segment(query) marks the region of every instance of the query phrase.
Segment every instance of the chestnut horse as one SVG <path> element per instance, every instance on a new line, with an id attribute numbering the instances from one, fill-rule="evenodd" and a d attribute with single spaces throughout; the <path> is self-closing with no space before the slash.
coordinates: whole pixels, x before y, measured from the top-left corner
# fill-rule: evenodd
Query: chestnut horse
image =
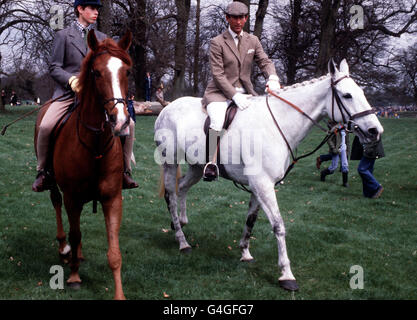
<path id="1" fill-rule="evenodd" d="M 78 288 L 81 283 L 79 272 L 80 259 L 82 259 L 81 246 L 80 217 L 84 204 L 94 199 L 101 203 L 105 218 L 108 243 L 108 262 L 113 274 L 115 285 L 115 299 L 125 299 L 122 287 L 121 276 L 122 259 L 119 246 L 119 232 L 122 216 L 122 191 L 123 157 L 121 141 L 117 136 L 128 126 L 130 119 L 127 110 L 126 100 L 128 88 L 127 72 L 132 63 L 127 51 L 131 43 L 132 36 L 130 31 L 117 43 L 109 38 L 99 43 L 93 30 L 88 35 L 88 43 L 90 51 L 83 61 L 79 81 L 81 89 L 78 95 L 79 103 L 65 124 L 59 129 L 59 133 L 54 133 L 54 145 L 52 165 L 56 183 L 51 189 L 51 200 L 56 211 L 57 225 L 57 238 L 59 242 L 59 252 L 62 257 L 70 252 L 70 264 L 71 272 L 67 282 L 68 286 Z M 58 185 L 63 194 L 65 207 L 70 225 L 69 238 L 70 248 L 66 243 L 66 235 L 63 229 L 61 214 L 62 200 Z M 46 110 L 42 110 L 38 116 L 35 134 L 36 143 L 39 124 Z"/>

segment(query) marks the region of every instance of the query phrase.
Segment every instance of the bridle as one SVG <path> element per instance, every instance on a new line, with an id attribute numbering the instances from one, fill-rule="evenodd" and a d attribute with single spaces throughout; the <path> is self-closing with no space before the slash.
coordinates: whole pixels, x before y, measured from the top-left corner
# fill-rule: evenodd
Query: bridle
<path id="1" fill-rule="evenodd" d="M 355 119 L 369 115 L 374 113 L 373 109 L 363 111 L 355 114 L 352 116 L 343 103 L 337 91 L 336 86 L 338 83 L 345 79 L 349 78 L 351 76 L 347 75 L 342 77 L 335 81 L 331 80 L 332 98 L 332 118 L 333 122 L 336 122 L 334 115 L 335 109 L 335 100 L 342 117 L 343 124 L 348 132 L 353 132 L 352 125 L 354 125 L 354 129 L 359 130 L 365 135 L 365 134 L 360 128 L 354 121 Z M 345 113 L 348 117 L 348 120 L 346 120 Z"/>
<path id="2" fill-rule="evenodd" d="M 114 142 L 113 135 L 104 144 L 103 150 L 99 150 L 100 148 L 99 143 L 101 134 L 105 132 L 105 127 L 109 125 L 112 126 L 112 122 L 110 120 L 112 111 L 116 108 L 117 104 L 122 103 L 126 108 L 128 102 L 127 98 L 119 98 L 113 97 L 105 99 L 102 97 L 100 97 L 101 103 L 103 107 L 107 104 L 113 102 L 113 106 L 108 110 L 104 107 L 105 119 L 101 124 L 99 128 L 91 126 L 82 121 L 81 116 L 81 112 L 78 112 L 77 130 L 77 134 L 81 144 L 93 153 L 95 159 L 101 159 L 106 152 L 111 148 Z M 96 142 L 92 150 L 87 144 L 83 142 L 80 136 L 78 123 L 81 123 L 83 127 L 95 134 L 95 138 Z M 92 65 L 94 60 L 99 56 L 109 52 L 107 50 L 103 50 L 95 55 L 92 59 L 90 64 Z M 121 130 L 125 129 L 129 125 L 130 119 L 130 114 L 128 114 L 127 119 L 123 126 Z M 91 67 L 91 71 L 95 82 L 95 75 L 96 73 L 93 67 Z"/>
<path id="3" fill-rule="evenodd" d="M 312 151 L 301 156 L 296 157 L 288 141 L 280 127 L 270 107 L 267 94 L 266 99 L 266 104 L 273 120 L 289 150 L 293 161 L 287 169 L 283 178 L 275 184 L 276 185 L 283 181 L 287 175 L 298 161 L 303 158 L 307 157 L 314 153 L 319 149 L 334 135 L 340 130 L 344 130 L 348 132 L 354 132 L 350 129 L 353 123 L 355 130 L 359 130 L 362 134 L 366 135 L 354 121 L 355 119 L 369 115 L 375 112 L 371 109 L 351 115 L 343 103 L 336 89 L 336 85 L 343 80 L 350 77 L 346 75 L 335 81 L 332 80 L 331 84 L 332 94 L 332 119 L 337 125 L 327 130 L 322 127 L 319 123 L 308 115 L 298 107 L 289 101 L 279 96 L 268 88 L 267 93 L 284 102 L 307 118 L 318 128 L 326 133 L 325 137 L 319 145 Z M 334 113 L 335 105 L 334 100 L 336 103 L 342 116 L 343 124 L 342 129 L 340 127 L 334 119 Z M 348 117 L 348 120 L 346 121 L 345 113 Z"/>

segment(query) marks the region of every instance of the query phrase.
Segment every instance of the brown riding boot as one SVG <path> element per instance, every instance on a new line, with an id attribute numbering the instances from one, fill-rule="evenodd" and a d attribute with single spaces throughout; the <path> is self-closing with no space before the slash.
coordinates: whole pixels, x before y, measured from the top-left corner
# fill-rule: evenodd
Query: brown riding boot
<path id="1" fill-rule="evenodd" d="M 32 185 L 32 190 L 35 192 L 42 192 L 46 190 L 50 189 L 51 185 L 51 179 L 50 177 L 45 170 L 39 170 L 38 173 L 34 182 Z"/>
<path id="2" fill-rule="evenodd" d="M 123 189 L 130 189 L 137 188 L 139 185 L 135 182 L 131 176 L 131 174 L 129 171 L 125 171 L 123 174 Z"/>

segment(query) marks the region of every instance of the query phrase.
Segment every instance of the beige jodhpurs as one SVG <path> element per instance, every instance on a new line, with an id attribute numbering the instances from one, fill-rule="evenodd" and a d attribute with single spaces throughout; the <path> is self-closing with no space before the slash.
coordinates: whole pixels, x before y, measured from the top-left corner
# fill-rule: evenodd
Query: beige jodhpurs
<path id="1" fill-rule="evenodd" d="M 49 138 L 52 131 L 54 127 L 59 120 L 65 113 L 68 109 L 70 105 L 74 102 L 74 98 L 63 101 L 56 101 L 51 104 L 44 116 L 40 124 L 39 129 L 37 141 L 37 170 L 44 170 L 46 165 L 49 147 Z"/>
<path id="2" fill-rule="evenodd" d="M 44 116 L 39 127 L 37 143 L 37 170 L 44 170 L 46 165 L 49 147 L 50 135 L 55 125 L 68 109 L 70 105 L 74 102 L 73 98 L 63 101 L 56 101 L 51 104 Z M 135 128 L 135 124 L 131 118 L 129 126 L 130 135 L 126 137 L 123 149 L 125 171 L 127 170 L 131 171 L 131 159 L 133 151 L 133 145 Z"/>

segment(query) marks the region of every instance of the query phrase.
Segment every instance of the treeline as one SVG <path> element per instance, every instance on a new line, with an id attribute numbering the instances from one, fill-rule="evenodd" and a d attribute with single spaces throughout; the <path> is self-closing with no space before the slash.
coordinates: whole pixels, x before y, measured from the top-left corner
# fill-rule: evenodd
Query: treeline
<path id="1" fill-rule="evenodd" d="M 240 0 L 250 6 L 251 16 L 246 31 L 253 33 L 260 38 L 268 55 L 274 60 L 282 83 L 288 85 L 327 73 L 327 63 L 332 56 L 336 61 L 346 58 L 356 79 L 364 88 L 371 102 L 381 104 L 386 98 L 395 99 L 399 103 L 417 102 L 417 39 L 417 0 L 390 1 L 386 0 L 286 0 L 260 0 L 254 1 Z M 185 95 L 201 96 L 210 77 L 208 58 L 209 40 L 227 28 L 224 11 L 229 1 L 192 0 L 114 0 L 101 0 L 104 6 L 101 10 L 98 25 L 99 29 L 113 37 L 121 36 L 127 28 L 133 31 L 134 37 L 130 53 L 134 63 L 131 79 L 131 89 L 139 98 L 143 96 L 144 77 L 147 71 L 152 73 L 154 87 L 163 82 L 170 99 Z M 2 61 L 0 71 L 3 75 L 1 87 L 5 84 L 13 82 L 21 96 L 36 94 L 46 99 L 50 93 L 50 82 L 46 81 L 47 62 L 55 28 L 66 26 L 74 20 L 72 1 L 53 1 L 49 0 L 27 1 L 0 0 L 0 36 L 3 48 L 8 47 L 8 61 Z M 265 82 L 258 69 L 254 74 L 254 82 L 260 89 Z M 400 45 L 393 39 L 399 39 L 403 34 L 409 42 Z"/>

